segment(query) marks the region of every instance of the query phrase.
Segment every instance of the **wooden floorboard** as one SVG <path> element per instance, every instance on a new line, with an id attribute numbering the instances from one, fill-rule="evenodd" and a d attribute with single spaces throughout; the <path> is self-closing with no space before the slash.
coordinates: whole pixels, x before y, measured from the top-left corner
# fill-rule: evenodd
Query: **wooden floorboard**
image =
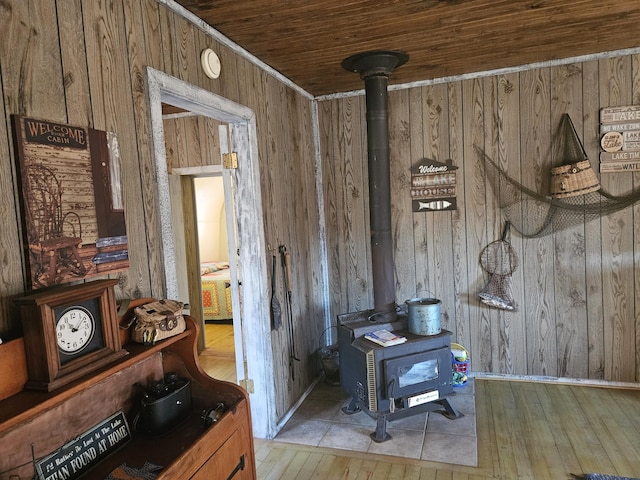
<path id="1" fill-rule="evenodd" d="M 628 436 L 624 433 L 629 429 L 627 412 L 622 412 L 618 406 L 614 395 L 607 391 L 597 391 L 592 394 L 587 394 L 577 397 L 577 402 L 581 409 L 587 411 L 599 412 L 603 414 L 589 416 L 590 423 L 602 445 L 611 463 L 615 468 L 615 473 L 624 476 L 632 476 L 640 463 L 640 456 L 638 448 L 631 443 L 638 434 Z"/>
<path id="2" fill-rule="evenodd" d="M 640 478 L 640 389 L 620 389 L 536 382 L 475 379 L 478 446 L 478 468 L 318 447 L 299 445 L 270 440 L 256 439 L 256 458 L 259 463 L 258 478 L 366 480 L 389 479 L 431 480 L 534 479 L 562 480 L 572 478 L 571 474 L 600 473 Z"/>
<path id="3" fill-rule="evenodd" d="M 234 341 L 233 329 L 233 325 L 221 324 L 205 324 L 204 330 L 205 338 L 205 349 L 200 353 L 199 358 L 202 368 L 211 376 L 218 379 L 228 381 L 233 383 L 237 383 L 236 365 Z"/>
<path id="4" fill-rule="evenodd" d="M 540 478 L 556 478 L 566 472 L 580 472 L 580 467 L 576 460 L 571 438 L 575 432 L 571 432 L 573 424 L 570 420 L 570 415 L 575 408 L 574 401 L 570 398 L 562 398 L 561 393 L 563 387 L 553 388 L 551 393 L 556 393 L 555 397 L 547 391 L 544 384 L 530 384 L 527 389 L 530 393 L 522 399 L 523 409 L 531 403 L 532 396 L 539 405 L 537 412 L 540 417 L 527 419 L 527 426 L 536 421 L 540 422 L 539 428 L 544 430 L 537 442 L 531 441 L 531 448 L 542 449 L 538 442 L 542 442 L 547 447 L 534 464 Z M 568 407 L 567 411 L 557 409 L 563 406 Z"/>

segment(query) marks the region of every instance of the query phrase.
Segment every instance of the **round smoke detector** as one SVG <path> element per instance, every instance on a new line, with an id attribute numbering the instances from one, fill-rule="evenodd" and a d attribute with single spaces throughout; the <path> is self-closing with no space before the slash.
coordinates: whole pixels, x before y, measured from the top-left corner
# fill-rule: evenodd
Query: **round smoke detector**
<path id="1" fill-rule="evenodd" d="M 206 76 L 212 79 L 216 79 L 219 77 L 221 70 L 221 65 L 220 60 L 216 53 L 212 49 L 208 48 L 202 51 L 201 58 L 201 64 L 204 72 Z"/>

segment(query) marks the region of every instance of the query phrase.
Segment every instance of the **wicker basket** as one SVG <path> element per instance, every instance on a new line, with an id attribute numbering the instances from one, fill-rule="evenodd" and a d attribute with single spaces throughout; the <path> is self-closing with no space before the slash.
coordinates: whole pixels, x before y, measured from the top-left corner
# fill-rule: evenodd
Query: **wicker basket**
<path id="1" fill-rule="evenodd" d="M 555 198 L 563 198 L 581 195 L 599 190 L 600 186 L 598 179 L 588 160 L 584 160 L 571 164 L 564 165 L 557 167 L 551 168 L 551 196 Z"/>

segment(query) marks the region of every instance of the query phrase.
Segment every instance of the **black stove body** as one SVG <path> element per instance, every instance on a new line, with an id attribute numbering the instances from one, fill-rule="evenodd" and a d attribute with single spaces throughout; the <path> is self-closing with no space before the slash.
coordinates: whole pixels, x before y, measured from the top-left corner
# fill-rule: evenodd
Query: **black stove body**
<path id="1" fill-rule="evenodd" d="M 414 335 L 407 330 L 407 318 L 400 313 L 394 321 L 386 323 L 378 323 L 368 320 L 374 311 L 365 311 L 338 315 L 338 332 L 340 380 L 341 386 L 351 397 L 351 402 L 342 412 L 349 414 L 363 411 L 377 420 L 376 431 L 370 435 L 375 442 L 382 442 L 391 438 L 386 431 L 387 421 L 429 411 L 441 413 L 451 420 L 463 416 L 448 402 L 448 397 L 453 396 L 452 369 L 450 342 L 450 332 L 442 330 L 440 334 L 428 336 Z M 407 342 L 398 345 L 383 347 L 365 338 L 364 333 L 385 329 L 407 337 Z"/>

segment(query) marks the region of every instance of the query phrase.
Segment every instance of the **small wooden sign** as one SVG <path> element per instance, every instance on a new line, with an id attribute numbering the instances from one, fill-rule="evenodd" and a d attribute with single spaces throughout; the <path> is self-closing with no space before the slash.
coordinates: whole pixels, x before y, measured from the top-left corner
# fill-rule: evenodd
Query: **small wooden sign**
<path id="1" fill-rule="evenodd" d="M 604 163 L 609 162 L 631 161 L 635 161 L 640 160 L 640 151 L 619 151 L 615 152 L 600 152 L 600 161 Z"/>
<path id="2" fill-rule="evenodd" d="M 611 162 L 601 162 L 600 167 L 600 173 L 617 172 L 633 172 L 640 171 L 640 161 L 613 161 Z"/>
<path id="3" fill-rule="evenodd" d="M 131 439 L 131 433 L 124 413 L 120 411 L 96 425 L 49 456 L 35 462 L 35 467 L 38 480 L 69 480 L 78 478 L 104 458 L 123 446 Z"/>
<path id="4" fill-rule="evenodd" d="M 457 210 L 456 191 L 456 182 L 457 184 L 456 171 L 459 168 L 449 163 L 444 163 L 429 159 L 423 159 L 411 169 L 411 186 L 412 208 L 413 212 L 432 211 L 453 210 Z"/>
<path id="5" fill-rule="evenodd" d="M 623 142 L 622 146 L 622 150 L 627 151 L 633 151 L 640 150 L 640 130 L 629 130 L 622 133 Z"/>
<path id="6" fill-rule="evenodd" d="M 605 133 L 601 139 L 601 148 L 606 152 L 615 152 L 621 150 L 623 146 L 623 135 L 619 132 L 612 132 L 614 131 Z"/>
<path id="7" fill-rule="evenodd" d="M 640 122 L 640 105 L 629 105 L 631 106 L 609 107 L 602 108 L 600 114 L 600 119 L 601 123 L 617 123 Z"/>
<path id="8" fill-rule="evenodd" d="M 600 129 L 600 133 L 603 134 L 610 132 L 623 132 L 629 130 L 640 130 L 640 122 L 635 122 L 631 123 L 627 123 L 605 124 L 601 124 Z"/>
<path id="9" fill-rule="evenodd" d="M 601 148 L 606 152 L 613 152 L 622 151 L 629 152 L 640 151 L 640 130 L 629 130 L 625 129 L 620 132 L 616 131 L 611 131 L 604 134 L 601 139 Z"/>

